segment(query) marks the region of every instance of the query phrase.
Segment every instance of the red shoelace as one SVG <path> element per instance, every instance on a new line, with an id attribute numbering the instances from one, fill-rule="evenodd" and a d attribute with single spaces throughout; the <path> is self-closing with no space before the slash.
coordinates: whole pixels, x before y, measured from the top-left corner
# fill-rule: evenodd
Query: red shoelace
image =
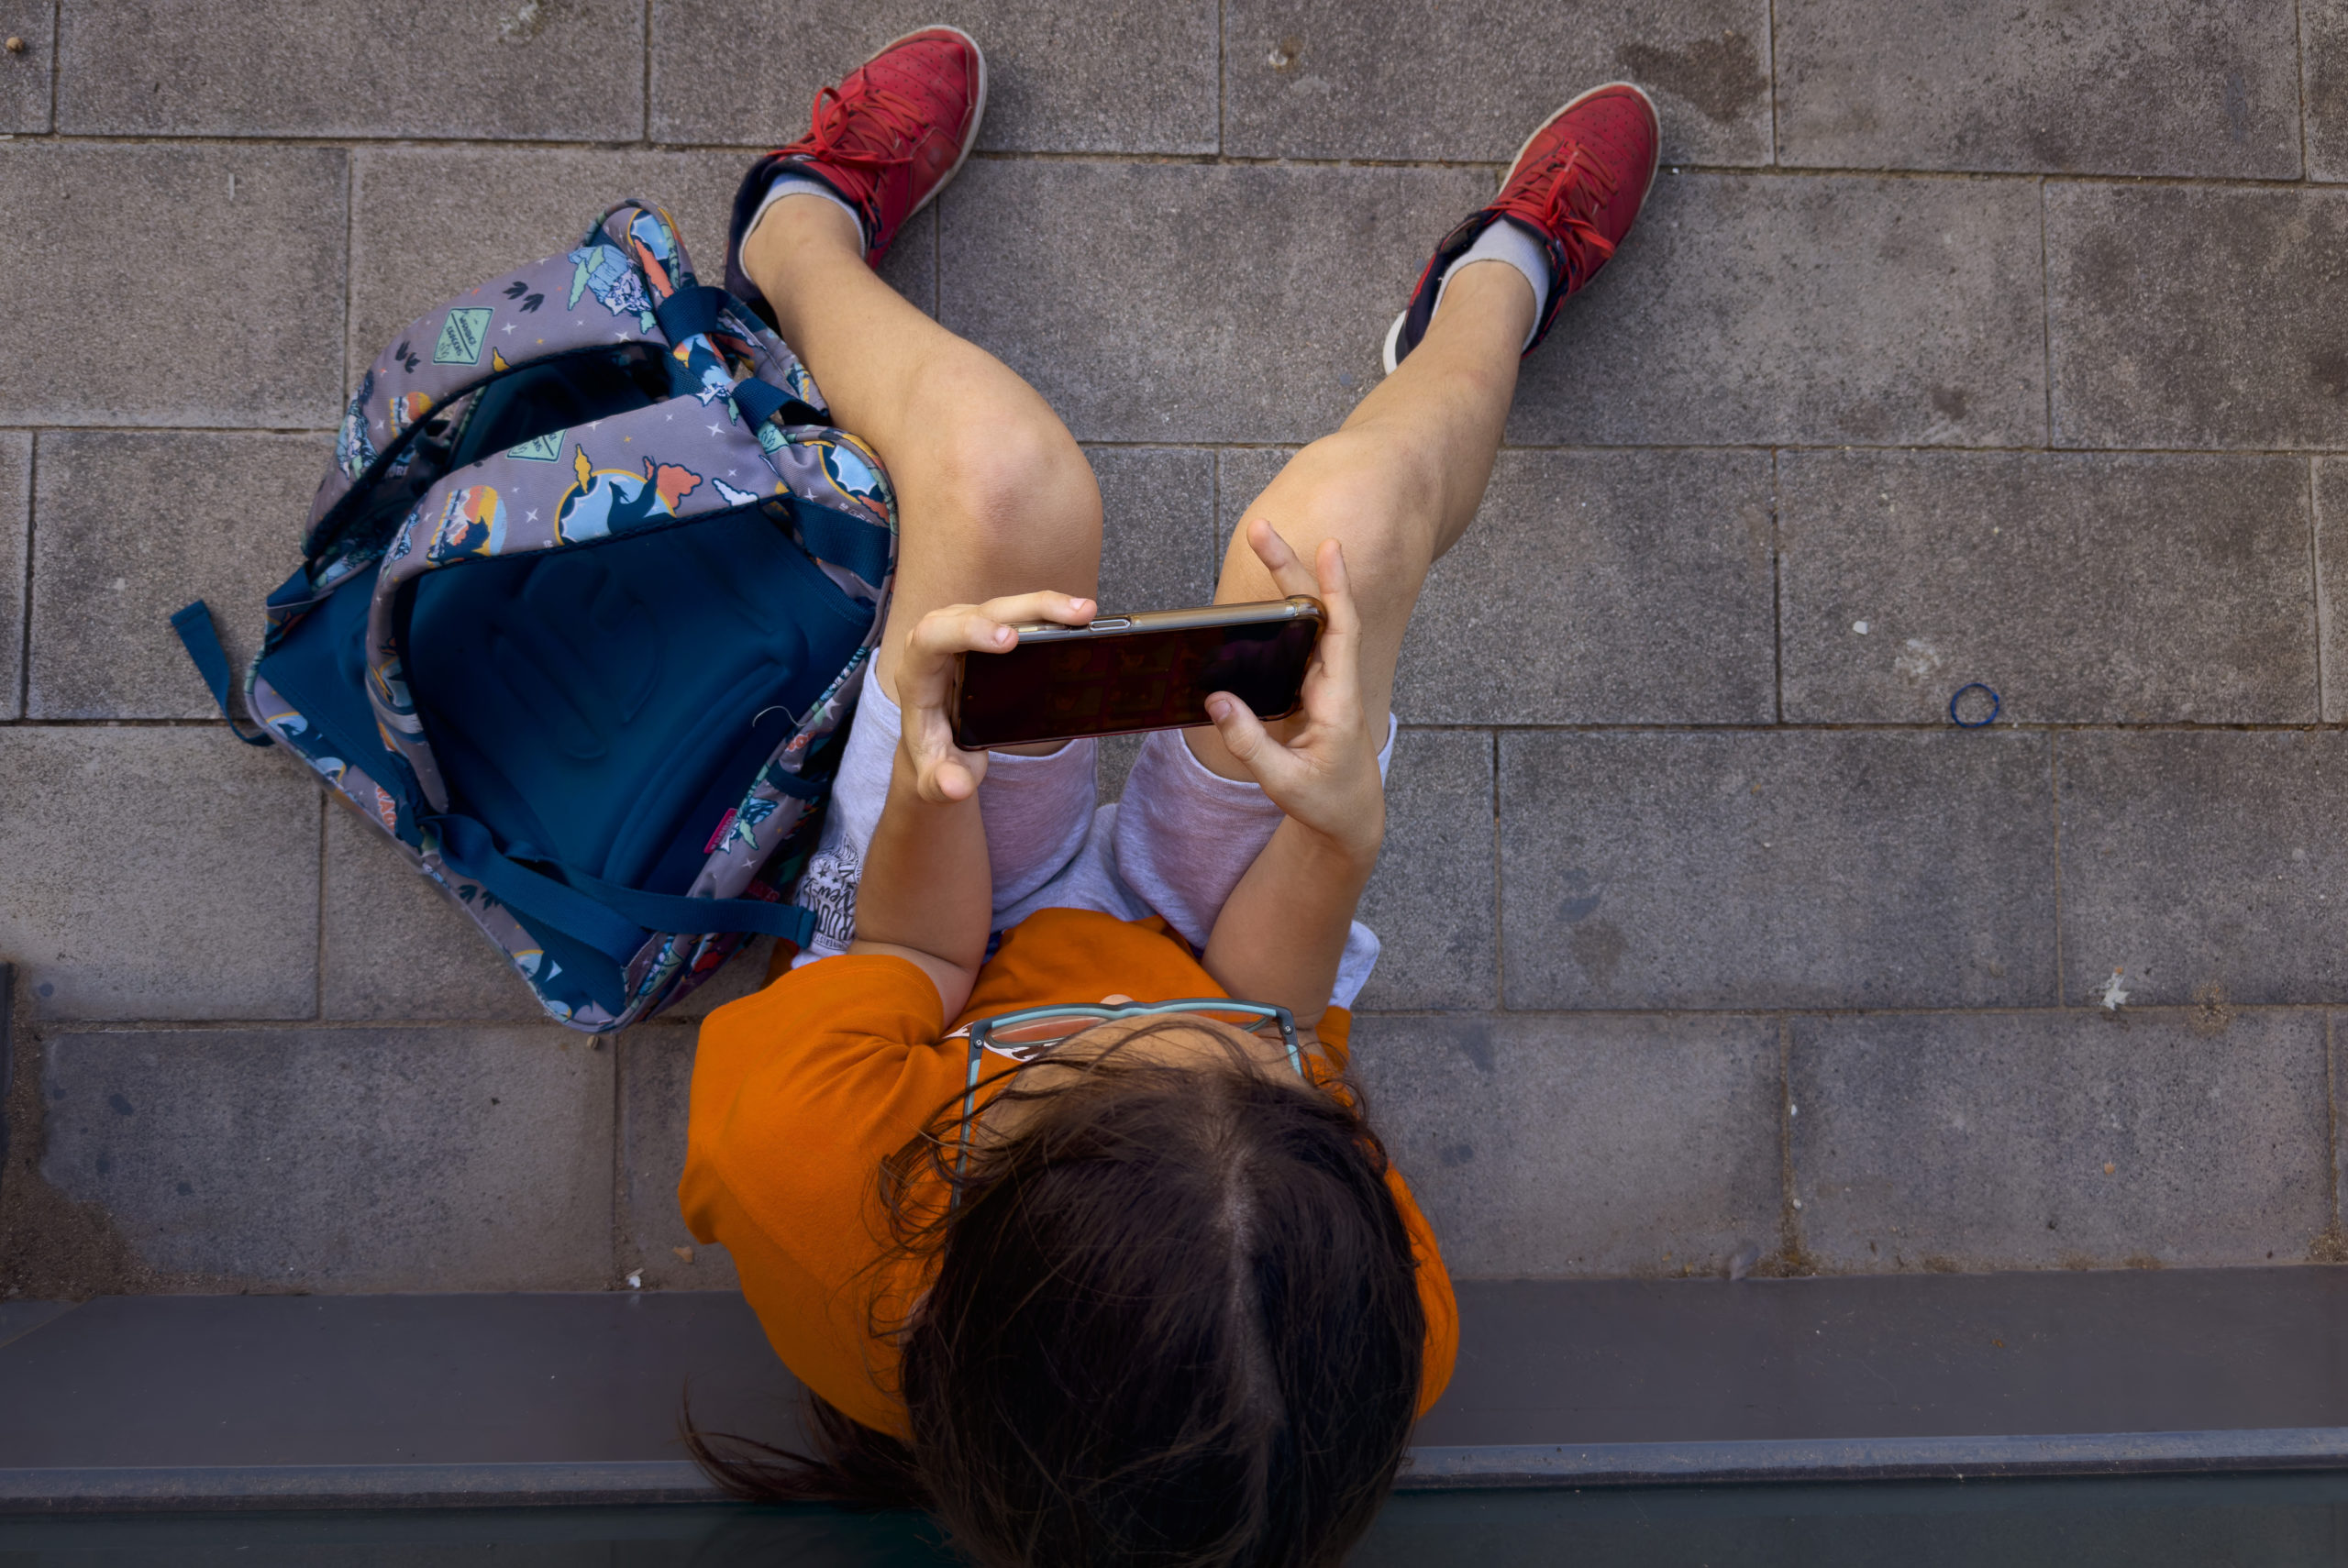
<path id="1" fill-rule="evenodd" d="M 912 162 L 915 145 L 931 127 L 918 105 L 887 88 L 869 87 L 851 102 L 836 86 L 820 88 L 813 105 L 811 133 L 803 146 L 836 161 L 881 168 Z"/>
<path id="2" fill-rule="evenodd" d="M 1539 171 L 1556 171 L 1544 185 L 1538 177 L 1525 182 L 1518 193 L 1497 203 L 1491 211 L 1522 218 L 1557 238 L 1565 252 L 1567 274 L 1566 293 L 1579 288 L 1616 249 L 1616 243 L 1600 232 L 1591 215 L 1616 189 L 1618 181 L 1589 157 L 1581 143 L 1567 141 L 1553 149 Z M 1582 210 L 1577 211 L 1572 201 L 1580 195 Z"/>

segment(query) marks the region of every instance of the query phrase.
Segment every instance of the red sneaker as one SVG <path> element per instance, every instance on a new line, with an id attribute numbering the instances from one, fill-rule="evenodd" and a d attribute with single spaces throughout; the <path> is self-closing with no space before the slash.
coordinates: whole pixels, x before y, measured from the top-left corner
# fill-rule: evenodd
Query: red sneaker
<path id="1" fill-rule="evenodd" d="M 761 303 L 737 265 L 740 240 L 773 178 L 786 169 L 825 184 L 859 214 L 869 262 L 880 263 L 904 222 L 930 202 L 961 167 L 975 142 L 987 98 L 987 75 L 982 53 L 969 35 L 949 26 L 932 26 L 895 39 L 835 87 L 823 87 L 814 98 L 809 135 L 759 160 L 737 193 L 728 248 L 728 288 L 746 300 Z"/>
<path id="2" fill-rule="evenodd" d="M 1538 127 L 1521 148 L 1494 203 L 1471 216 L 1440 242 L 1404 312 L 1397 317 L 1385 340 L 1384 364 L 1390 374 L 1421 339 L 1432 319 L 1444 271 L 1495 221 L 1512 221 L 1541 241 L 1549 259 L 1548 301 L 1526 352 L 1545 338 L 1567 296 L 1587 285 L 1627 235 L 1654 182 L 1659 159 L 1659 116 L 1647 94 L 1633 83 L 1617 82 L 1580 94 Z"/>

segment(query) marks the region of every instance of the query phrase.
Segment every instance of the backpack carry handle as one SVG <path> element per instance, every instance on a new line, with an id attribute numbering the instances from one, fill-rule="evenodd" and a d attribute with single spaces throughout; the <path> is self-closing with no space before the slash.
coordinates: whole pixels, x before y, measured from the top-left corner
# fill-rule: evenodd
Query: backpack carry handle
<path id="1" fill-rule="evenodd" d="M 206 602 L 198 599 L 171 615 L 170 624 L 209 690 L 231 733 L 247 745 L 264 747 L 275 744 L 266 732 L 250 735 L 240 728 L 229 704 L 230 665 Z"/>

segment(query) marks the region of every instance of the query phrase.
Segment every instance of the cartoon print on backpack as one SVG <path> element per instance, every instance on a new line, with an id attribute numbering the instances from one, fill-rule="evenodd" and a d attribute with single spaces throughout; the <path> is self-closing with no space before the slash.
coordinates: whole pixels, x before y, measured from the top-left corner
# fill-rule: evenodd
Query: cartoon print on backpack
<path id="1" fill-rule="evenodd" d="M 858 443 L 839 434 L 829 434 L 816 443 L 821 452 L 825 475 L 842 493 L 885 512 L 888 506 L 889 484 L 876 459 Z"/>
<path id="2" fill-rule="evenodd" d="M 392 432 L 394 436 L 405 431 L 425 416 L 436 404 L 430 394 L 419 391 L 403 393 L 393 398 L 390 406 Z"/>
<path id="3" fill-rule="evenodd" d="M 433 396 L 422 392 L 411 392 L 393 396 L 389 406 L 392 436 L 393 440 L 426 416 L 436 405 Z M 416 447 L 411 443 L 393 459 L 387 471 L 387 477 L 399 477 L 406 471 L 415 455 Z"/>
<path id="4" fill-rule="evenodd" d="M 377 458 L 378 453 L 370 436 L 368 407 L 374 389 L 374 371 L 369 369 L 348 405 L 338 436 L 336 450 L 337 462 L 345 475 L 355 481 Z"/>
<path id="5" fill-rule="evenodd" d="M 679 256 L 665 215 L 640 211 L 631 220 L 626 230 L 628 248 L 654 293 L 664 299 L 674 292 Z"/>
<path id="6" fill-rule="evenodd" d="M 754 853 L 760 847 L 756 828 L 773 816 L 778 808 L 778 801 L 753 797 L 745 801 L 732 813 L 718 847 L 723 848 L 738 841 Z"/>
<path id="7" fill-rule="evenodd" d="M 703 482 L 701 476 L 681 466 L 657 463 L 648 456 L 641 473 L 626 469 L 593 469 L 582 444 L 574 447 L 575 484 L 559 499 L 555 525 L 556 539 L 565 544 L 600 537 L 656 518 L 675 516 L 678 504 Z"/>
<path id="8" fill-rule="evenodd" d="M 494 556 L 504 548 L 507 512 L 497 491 L 489 485 L 473 485 L 458 490 L 445 499 L 426 557 L 435 565 L 465 556 Z"/>
<path id="9" fill-rule="evenodd" d="M 576 308 L 583 293 L 592 291 L 595 299 L 613 315 L 636 317 L 643 332 L 649 334 L 656 328 L 650 301 L 637 271 L 617 247 L 600 241 L 568 253 L 574 269 L 568 305 Z"/>

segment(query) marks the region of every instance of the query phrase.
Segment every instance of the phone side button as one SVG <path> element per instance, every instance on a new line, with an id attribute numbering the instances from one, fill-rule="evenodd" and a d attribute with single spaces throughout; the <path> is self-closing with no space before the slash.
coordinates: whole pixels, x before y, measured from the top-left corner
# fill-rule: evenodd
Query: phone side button
<path id="1" fill-rule="evenodd" d="M 1113 631 L 1129 629 L 1132 622 L 1126 617 L 1105 617 L 1091 621 L 1088 625 L 1088 631 Z"/>

